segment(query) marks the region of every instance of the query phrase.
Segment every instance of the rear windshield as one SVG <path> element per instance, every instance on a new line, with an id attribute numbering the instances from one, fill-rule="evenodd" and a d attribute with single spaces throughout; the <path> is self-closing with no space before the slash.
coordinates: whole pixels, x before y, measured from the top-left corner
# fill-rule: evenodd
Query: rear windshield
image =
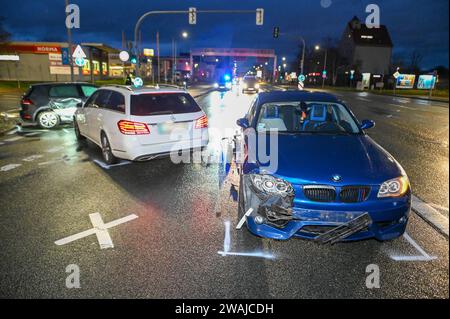
<path id="1" fill-rule="evenodd" d="M 193 98 L 189 94 L 183 93 L 159 93 L 155 94 L 149 94 L 131 95 L 131 106 L 130 111 L 131 115 L 141 116 L 171 114 L 190 113 L 197 112 L 201 110 Z"/>

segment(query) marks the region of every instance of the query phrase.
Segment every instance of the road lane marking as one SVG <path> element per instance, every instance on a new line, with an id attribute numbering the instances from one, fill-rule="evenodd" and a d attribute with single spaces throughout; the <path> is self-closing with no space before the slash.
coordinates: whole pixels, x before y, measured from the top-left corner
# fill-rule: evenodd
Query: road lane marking
<path id="1" fill-rule="evenodd" d="M 407 256 L 401 256 L 391 255 L 390 258 L 396 261 L 430 261 L 435 260 L 438 258 L 434 256 L 431 256 L 419 245 L 405 232 L 403 236 L 420 254 L 421 255 Z"/>
<path id="2" fill-rule="evenodd" d="M 413 211 L 442 234 L 449 238 L 449 219 L 436 210 L 436 209 L 424 202 L 416 196 L 412 195 L 412 207 Z"/>
<path id="3" fill-rule="evenodd" d="M 105 224 L 102 219 L 100 213 L 94 213 L 89 215 L 93 228 L 87 230 L 64 238 L 59 240 L 55 241 L 55 244 L 59 246 L 64 245 L 91 235 L 96 234 L 100 247 L 100 249 L 114 248 L 112 240 L 108 232 L 108 229 L 127 222 L 138 218 L 138 216 L 134 214 L 129 215 L 125 217 L 115 220 Z"/>
<path id="4" fill-rule="evenodd" d="M 10 164 L 0 167 L 0 171 L 4 172 L 12 170 L 21 166 L 23 165 L 21 164 Z"/>
<path id="5" fill-rule="evenodd" d="M 109 165 L 99 160 L 95 159 L 96 160 L 93 160 L 96 164 L 105 169 L 109 169 L 108 170 L 112 167 L 127 165 L 133 163 L 130 161 L 121 161 L 120 163 Z"/>
<path id="6" fill-rule="evenodd" d="M 14 142 L 24 138 L 23 136 L 17 136 L 4 140 L 6 142 Z"/>
<path id="7" fill-rule="evenodd" d="M 6 134 L 8 135 L 12 135 L 16 133 L 17 132 L 17 128 L 16 128 L 11 131 Z"/>
<path id="8" fill-rule="evenodd" d="M 356 99 L 367 102 L 371 102 L 373 101 L 365 98 L 360 97 L 356 97 Z"/>

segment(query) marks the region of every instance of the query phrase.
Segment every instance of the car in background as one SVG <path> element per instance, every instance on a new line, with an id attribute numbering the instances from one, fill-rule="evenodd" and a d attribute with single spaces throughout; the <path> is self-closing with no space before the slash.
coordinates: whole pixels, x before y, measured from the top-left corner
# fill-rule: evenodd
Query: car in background
<path id="1" fill-rule="evenodd" d="M 214 84 L 214 88 L 223 91 L 227 91 L 232 89 L 232 83 L 231 76 L 227 74 L 226 74 L 222 76 L 221 76 L 218 81 Z"/>
<path id="2" fill-rule="evenodd" d="M 45 129 L 51 129 L 57 126 L 61 123 L 65 123 L 72 122 L 74 113 L 75 113 L 77 104 L 85 101 L 97 90 L 97 86 L 87 83 L 44 83 L 31 85 L 30 87 L 22 97 L 20 104 L 21 107 L 20 114 L 21 119 L 25 122 L 36 124 Z"/>
<path id="3" fill-rule="evenodd" d="M 259 93 L 260 85 L 258 80 L 257 77 L 253 76 L 244 76 L 241 82 L 242 93 L 250 92 L 255 93 Z"/>
<path id="4" fill-rule="evenodd" d="M 382 242 L 399 237 L 405 232 L 411 208 L 411 191 L 408 178 L 403 168 L 391 155 L 366 134 L 366 130 L 376 125 L 373 121 L 365 120 L 360 123 L 346 106 L 331 94 L 296 91 L 278 92 L 262 92 L 255 100 L 244 118 L 239 119 L 237 123 L 243 130 L 235 144 L 238 151 L 246 156 L 238 163 L 240 174 L 239 199 L 239 218 L 245 215 L 248 229 L 257 236 L 281 240 L 297 237 L 327 242 L 347 241 L 374 238 Z M 270 146 L 269 136 L 273 130 L 277 131 L 277 151 L 271 159 L 272 168 L 259 158 L 259 154 L 271 154 L 274 145 Z M 249 131 L 255 132 L 256 141 L 249 143 Z"/>
<path id="5" fill-rule="evenodd" d="M 135 161 L 144 161 L 168 155 L 172 153 L 188 150 L 200 150 L 206 147 L 209 141 L 208 132 L 208 120 L 206 115 L 189 93 L 184 90 L 170 86 L 144 87 L 138 88 L 127 86 L 107 86 L 99 89 L 83 104 L 79 106 L 74 116 L 74 123 L 75 133 L 78 140 L 89 139 L 101 148 L 104 161 L 108 164 L 113 164 L 119 159 L 123 159 Z"/>

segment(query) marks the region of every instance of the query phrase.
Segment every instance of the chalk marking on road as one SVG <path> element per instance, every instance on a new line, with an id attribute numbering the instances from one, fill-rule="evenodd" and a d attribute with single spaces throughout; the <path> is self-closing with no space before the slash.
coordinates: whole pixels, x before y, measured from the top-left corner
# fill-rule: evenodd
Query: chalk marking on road
<path id="1" fill-rule="evenodd" d="M 434 208 L 417 197 L 412 194 L 412 207 L 413 211 L 442 234 L 449 238 L 449 219 Z"/>
<path id="2" fill-rule="evenodd" d="M 421 255 L 411 256 L 401 256 L 391 255 L 390 258 L 396 261 L 430 261 L 435 260 L 438 258 L 434 256 L 431 256 L 421 247 L 405 232 L 403 236 L 420 254 Z"/>
<path id="3" fill-rule="evenodd" d="M 99 160 L 95 159 L 96 160 L 93 160 L 96 164 L 105 169 L 109 169 L 108 170 L 112 167 L 127 165 L 133 163 L 130 161 L 121 161 L 120 163 L 109 165 Z"/>
<path id="4" fill-rule="evenodd" d="M 21 166 L 23 165 L 21 164 L 10 164 L 0 167 L 0 171 L 4 172 L 12 170 Z"/>
<path id="5" fill-rule="evenodd" d="M 89 215 L 93 228 L 87 230 L 64 238 L 59 240 L 55 241 L 55 244 L 59 246 L 64 245 L 77 240 L 91 235 L 96 234 L 99 244 L 101 249 L 112 248 L 114 247 L 112 240 L 109 234 L 107 229 L 111 228 L 124 223 L 138 218 L 138 215 L 132 214 L 105 224 L 102 219 L 100 213 L 89 214 Z"/>
<path id="6" fill-rule="evenodd" d="M 27 133 L 24 135 L 28 137 L 32 137 L 40 134 L 39 133 L 39 132 L 33 132 L 29 133 Z"/>
<path id="7" fill-rule="evenodd" d="M 43 157 L 43 155 L 38 154 L 36 155 L 32 155 L 27 157 L 21 160 L 27 162 L 31 162 L 35 160 Z"/>
<path id="8" fill-rule="evenodd" d="M 253 208 L 250 208 L 244 215 L 239 222 L 236 227 L 237 230 L 241 229 L 247 218 L 253 211 Z"/>
<path id="9" fill-rule="evenodd" d="M 17 136 L 4 140 L 6 142 L 14 142 L 24 138 L 23 136 Z"/>
<path id="10" fill-rule="evenodd" d="M 269 259 L 275 259 L 275 256 L 272 254 L 257 251 L 253 252 L 231 252 L 231 223 L 230 221 L 226 221 L 224 222 L 225 228 L 225 234 L 223 251 L 218 251 L 218 254 L 224 257 L 227 256 L 234 256 L 253 257 Z"/>
<path id="11" fill-rule="evenodd" d="M 372 100 L 360 97 L 357 97 L 356 99 L 367 102 L 372 102 Z"/>

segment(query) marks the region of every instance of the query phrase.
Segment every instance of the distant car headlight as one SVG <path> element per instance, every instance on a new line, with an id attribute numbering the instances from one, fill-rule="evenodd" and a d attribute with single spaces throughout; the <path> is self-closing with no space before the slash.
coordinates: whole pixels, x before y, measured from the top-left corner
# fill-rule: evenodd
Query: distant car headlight
<path id="1" fill-rule="evenodd" d="M 214 83 L 214 88 L 218 88 L 219 86 L 219 84 L 218 83 Z"/>
<path id="2" fill-rule="evenodd" d="M 243 83 L 243 88 L 246 89 L 248 88 L 248 85 L 245 83 Z"/>
<path id="3" fill-rule="evenodd" d="M 231 89 L 232 86 L 231 82 L 227 82 L 225 86 L 227 87 L 225 88 Z"/>
<path id="4" fill-rule="evenodd" d="M 262 193 L 268 195 L 280 195 L 284 197 L 290 195 L 294 195 L 294 189 L 290 183 L 282 179 L 277 178 L 271 175 L 251 174 L 250 179 L 254 188 L 257 192 Z"/>
<path id="5" fill-rule="evenodd" d="M 255 89 L 259 89 L 260 87 L 259 83 L 258 85 L 257 83 L 255 86 Z"/>
<path id="6" fill-rule="evenodd" d="M 408 191 L 410 186 L 408 177 L 406 176 L 400 176 L 402 177 L 395 178 L 387 181 L 382 184 L 379 190 L 378 194 L 378 198 L 394 197 L 398 197 L 402 196 Z"/>

